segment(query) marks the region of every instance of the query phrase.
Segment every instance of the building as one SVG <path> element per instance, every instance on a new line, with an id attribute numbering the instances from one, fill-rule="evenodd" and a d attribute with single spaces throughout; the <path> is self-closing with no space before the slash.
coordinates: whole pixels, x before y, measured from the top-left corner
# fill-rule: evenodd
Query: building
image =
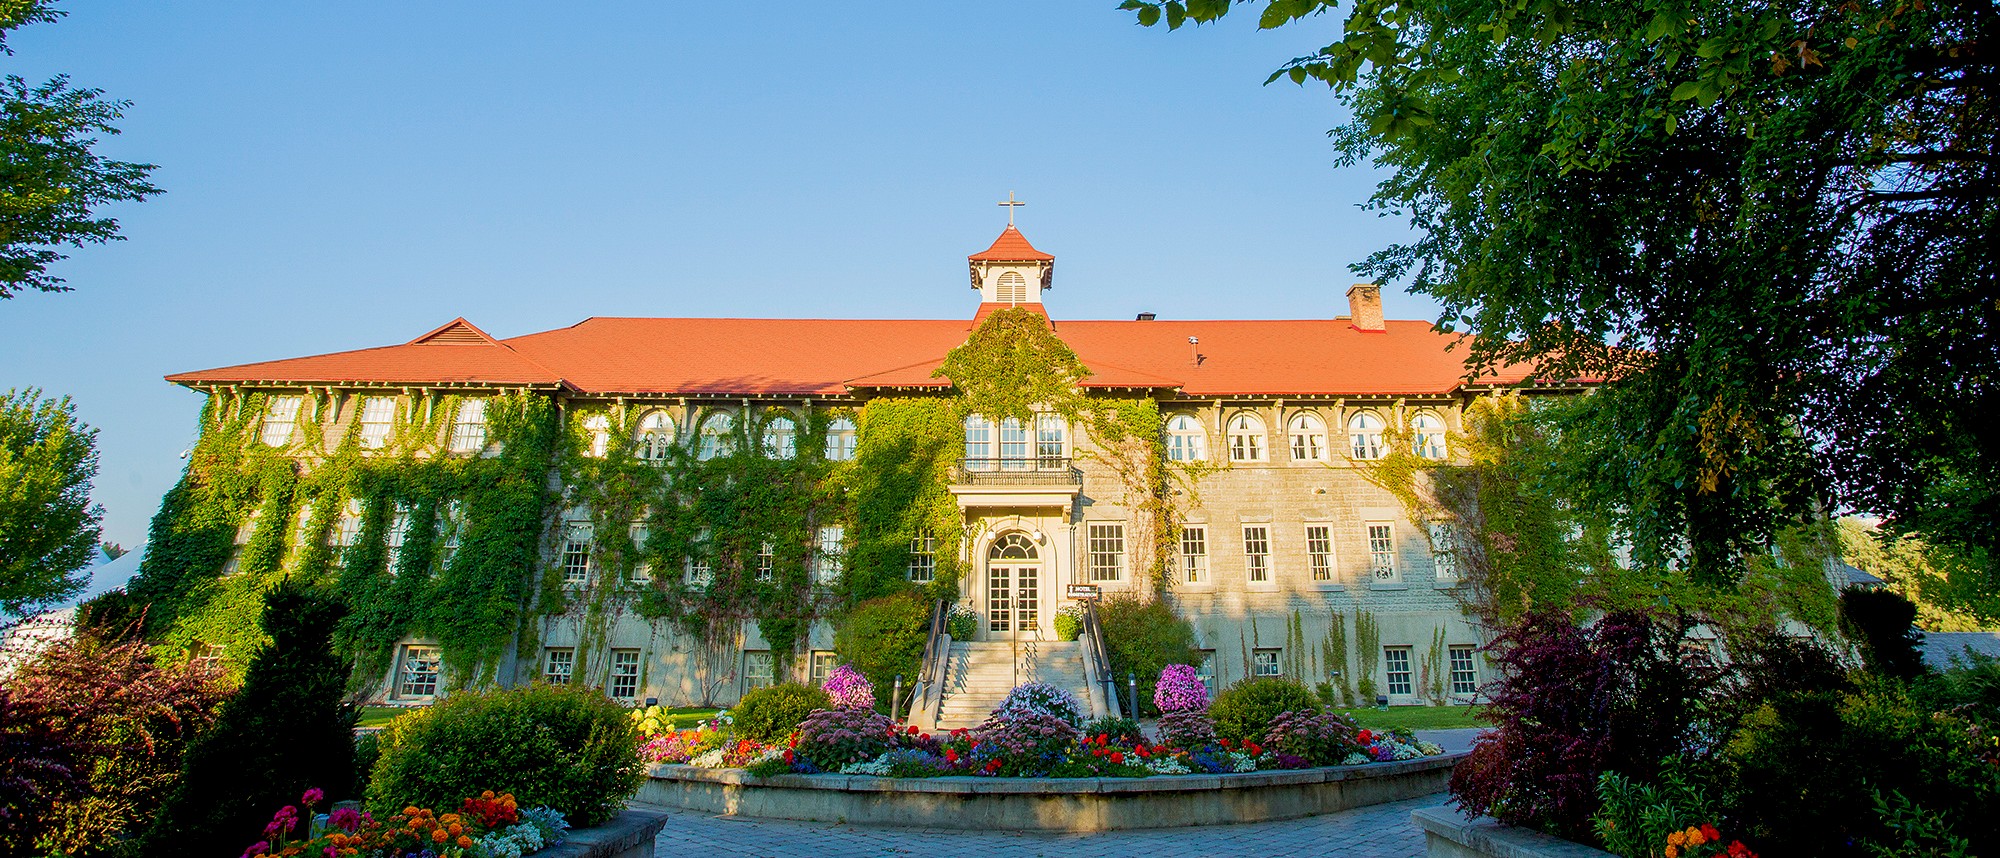
<path id="1" fill-rule="evenodd" d="M 980 296 L 965 318 L 941 320 L 595 318 L 545 332 L 497 340 L 461 318 L 399 345 L 169 375 L 169 380 L 209 395 L 208 421 L 248 420 L 244 445 L 283 452 L 308 473 L 342 448 L 361 458 L 405 440 L 420 461 L 493 459 L 488 402 L 504 395 L 544 404 L 572 422 L 583 458 L 623 449 L 639 461 L 709 460 L 747 446 L 755 456 L 852 468 L 871 402 L 952 395 L 952 382 L 935 374 L 944 358 L 996 311 L 1034 312 L 1091 373 L 1077 384 L 1090 400 L 1155 404 L 1161 455 L 1188 476 L 1159 488 L 1178 497 L 1168 518 L 1151 515 L 1085 427 L 1049 414 L 1028 422 L 968 416 L 949 487 L 957 538 L 912 530 L 905 559 L 910 580 L 922 583 L 944 566 L 963 571 L 958 599 L 979 617 L 977 641 L 1054 638 L 1053 615 L 1073 583 L 1145 594 L 1158 582 L 1195 628 L 1217 686 L 1248 675 L 1286 675 L 1359 693 L 1367 685 L 1394 703 L 1464 699 L 1482 682 L 1481 633 L 1462 616 L 1449 522 L 1415 521 L 1365 471 L 1394 442 L 1444 460 L 1468 402 L 1523 381 L 1521 374 L 1468 383 L 1451 337 L 1420 321 L 1384 320 L 1378 286 L 1346 289 L 1346 314 L 1314 319 L 1256 321 L 1068 320 L 1044 307 L 1055 262 L 1010 224 L 989 247 L 968 257 L 971 286 Z M 511 645 L 486 668 L 498 681 L 588 679 L 619 699 L 722 703 L 775 678 L 774 663 L 800 678 L 817 677 L 832 663 L 832 633 L 823 615 L 813 615 L 791 651 L 774 655 L 759 623 L 742 617 L 707 635 L 634 608 L 663 588 L 682 594 L 737 574 L 752 589 L 796 556 L 815 593 L 837 584 L 858 538 L 841 512 L 811 511 L 804 544 L 707 549 L 708 531 L 666 547 L 648 523 L 661 500 L 632 513 L 630 533 L 558 484 L 539 522 L 538 568 L 520 575 L 577 593 L 603 577 L 617 578 L 624 594 L 591 610 L 562 609 L 552 589 L 527 586 Z M 253 553 L 292 565 L 324 538 L 350 575 L 395 574 L 417 503 L 376 511 L 351 497 L 336 509 L 296 510 L 297 529 L 266 522 L 272 534 L 301 544 L 258 549 L 257 508 L 239 503 L 235 554 L 207 556 L 208 568 L 147 572 L 225 581 Z M 440 689 L 438 642 L 414 633 L 397 639 L 378 686 L 378 699 L 421 704 Z M 450 563 L 466 513 L 460 497 L 435 506 L 437 569 Z M 189 650 L 212 654 L 222 641 L 188 639 Z"/>

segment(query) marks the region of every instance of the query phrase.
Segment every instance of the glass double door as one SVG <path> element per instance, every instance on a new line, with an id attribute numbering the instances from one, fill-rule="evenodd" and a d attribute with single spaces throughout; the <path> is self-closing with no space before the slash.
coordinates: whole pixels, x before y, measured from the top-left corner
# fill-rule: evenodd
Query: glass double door
<path id="1" fill-rule="evenodd" d="M 1032 636 L 1039 622 L 1040 586 L 1040 568 L 1038 564 L 1028 564 L 995 562 L 989 565 L 986 575 L 986 606 L 987 640 L 1004 640 Z"/>

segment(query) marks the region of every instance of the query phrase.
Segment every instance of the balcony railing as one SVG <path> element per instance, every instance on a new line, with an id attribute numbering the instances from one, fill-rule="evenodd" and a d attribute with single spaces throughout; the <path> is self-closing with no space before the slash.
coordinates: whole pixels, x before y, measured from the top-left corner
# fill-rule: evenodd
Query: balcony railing
<path id="1" fill-rule="evenodd" d="M 954 482 L 963 485 L 1010 486 L 1052 485 L 1082 486 L 1084 474 L 1066 457 L 1038 457 L 1034 458 L 966 458 L 959 461 L 954 473 Z"/>

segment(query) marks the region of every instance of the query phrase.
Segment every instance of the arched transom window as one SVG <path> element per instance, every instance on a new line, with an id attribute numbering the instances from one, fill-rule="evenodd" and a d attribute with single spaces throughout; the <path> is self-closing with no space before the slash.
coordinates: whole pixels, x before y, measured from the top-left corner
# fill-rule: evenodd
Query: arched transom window
<path id="1" fill-rule="evenodd" d="M 667 459 L 676 437 L 676 431 L 672 418 L 664 411 L 654 410 L 643 416 L 639 425 L 635 455 L 641 460 L 662 463 Z"/>
<path id="2" fill-rule="evenodd" d="M 1027 535 L 1014 531 L 1005 535 L 996 540 L 989 549 L 988 558 L 994 560 L 1038 560 L 1038 553 L 1034 542 Z"/>
<path id="3" fill-rule="evenodd" d="M 1445 425 L 1440 416 L 1433 411 L 1425 410 L 1416 413 L 1411 420 L 1413 453 L 1426 459 L 1439 460 L 1446 458 L 1447 452 Z"/>
<path id="4" fill-rule="evenodd" d="M 1227 426 L 1227 437 L 1231 462 L 1257 462 L 1266 460 L 1266 433 L 1264 424 L 1260 418 L 1248 412 L 1240 412 L 1229 419 Z"/>
<path id="5" fill-rule="evenodd" d="M 698 432 L 697 459 L 708 460 L 729 455 L 734 452 L 734 439 L 735 420 L 733 414 L 727 411 L 715 411 L 704 417 Z"/>
<path id="6" fill-rule="evenodd" d="M 1292 458 L 1297 461 L 1320 461 L 1324 459 L 1326 444 L 1324 422 L 1315 413 L 1303 412 L 1291 417 L 1288 430 Z"/>
<path id="7" fill-rule="evenodd" d="M 778 415 L 770 418 L 766 421 L 762 435 L 762 443 L 764 454 L 770 458 L 781 459 L 792 459 L 796 453 L 796 424 L 789 416 Z"/>
<path id="8" fill-rule="evenodd" d="M 1382 458 L 1383 452 L 1381 435 L 1384 425 L 1382 419 L 1372 411 L 1363 411 L 1350 418 L 1348 424 L 1350 443 L 1350 454 L 1353 458 L 1369 460 Z"/>
<path id="9" fill-rule="evenodd" d="M 1027 284 L 1025 279 L 1019 272 L 1009 271 L 1002 274 L 999 278 L 996 290 L 996 301 L 1000 303 L 1019 304 L 1027 301 Z"/>
<path id="10" fill-rule="evenodd" d="M 1169 459 L 1173 461 L 1201 461 L 1206 459 L 1206 433 L 1199 420 L 1193 416 L 1185 414 L 1172 416 L 1167 423 L 1167 451 Z"/>

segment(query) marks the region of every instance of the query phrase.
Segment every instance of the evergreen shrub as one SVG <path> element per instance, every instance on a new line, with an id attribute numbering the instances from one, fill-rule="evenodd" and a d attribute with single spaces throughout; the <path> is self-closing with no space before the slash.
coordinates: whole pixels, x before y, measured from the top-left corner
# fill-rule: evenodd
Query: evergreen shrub
<path id="1" fill-rule="evenodd" d="M 1129 674 L 1137 674 L 1139 701 L 1143 713 L 1126 713 L 1134 716 L 1159 714 L 1153 702 L 1158 677 L 1167 666 L 1200 664 L 1203 653 L 1196 647 L 1193 627 L 1161 599 L 1142 600 L 1129 596 L 1112 596 L 1097 606 L 1112 677 L 1122 691 Z"/>
<path id="2" fill-rule="evenodd" d="M 396 718 L 383 732 L 381 754 L 372 772 L 366 795 L 370 809 L 384 817 L 406 806 L 453 807 L 464 798 L 487 790 L 514 795 L 521 806 L 553 806 L 577 827 L 595 825 L 612 818 L 643 782 L 636 729 L 623 708 L 596 690 L 580 686 L 537 685 L 524 688 L 453 693 L 431 707 Z"/>
<path id="3" fill-rule="evenodd" d="M 1257 677 L 1242 680 L 1219 693 L 1210 705 L 1208 712 L 1220 739 L 1262 741 L 1279 713 L 1318 710 L 1318 701 L 1314 693 L 1295 680 L 1279 677 Z"/>
<path id="4" fill-rule="evenodd" d="M 1840 594 L 1840 612 L 1843 630 L 1857 644 L 1867 669 L 1880 675 L 1897 679 L 1912 679 L 1926 672 L 1921 650 L 1924 635 L 1913 628 L 1918 612 L 1915 604 L 1903 596 L 1890 590 L 1849 587 Z"/>
<path id="5" fill-rule="evenodd" d="M 862 672 L 876 688 L 893 688 L 896 675 L 905 676 L 907 688 L 920 669 L 929 623 L 930 605 L 912 591 L 870 599 L 860 603 L 835 626 L 835 650 L 839 657 Z"/>
<path id="6" fill-rule="evenodd" d="M 764 744 L 772 744 L 785 739 L 812 711 L 833 708 L 829 695 L 822 689 L 798 683 L 784 683 L 752 690 L 746 694 L 730 712 L 738 736 Z"/>

